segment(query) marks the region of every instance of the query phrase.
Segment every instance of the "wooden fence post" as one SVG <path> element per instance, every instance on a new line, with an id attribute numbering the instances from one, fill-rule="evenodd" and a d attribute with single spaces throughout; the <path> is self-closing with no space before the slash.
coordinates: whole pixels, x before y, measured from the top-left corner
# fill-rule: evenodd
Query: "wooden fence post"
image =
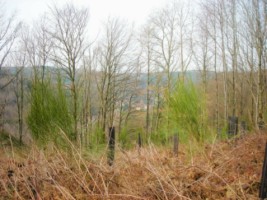
<path id="1" fill-rule="evenodd" d="M 178 150 L 179 140 L 178 133 L 174 135 L 173 138 L 174 143 L 173 150 L 175 156 L 178 156 Z"/>
<path id="2" fill-rule="evenodd" d="M 263 200 L 263 199 L 267 198 L 267 144 L 266 142 L 265 151 L 264 160 L 262 170 L 262 174 L 259 193 L 259 198 Z"/>
<path id="3" fill-rule="evenodd" d="M 242 120 L 244 121 L 241 121 L 241 129 L 243 134 L 247 132 L 248 129 L 246 121 Z"/>
<path id="4" fill-rule="evenodd" d="M 141 135 L 142 134 L 138 133 L 138 142 L 137 140 L 138 146 L 138 154 L 140 155 L 142 144 L 142 140 Z"/>
<path id="5" fill-rule="evenodd" d="M 114 127 L 109 127 L 109 135 L 108 139 L 109 137 L 108 146 L 108 163 L 111 167 L 113 164 L 115 152 L 115 127 L 113 126 Z"/>
<path id="6" fill-rule="evenodd" d="M 142 146 L 142 140 L 141 135 L 142 134 L 138 133 L 138 147 L 141 148 Z"/>
<path id="7" fill-rule="evenodd" d="M 228 119 L 228 136 L 233 136 L 237 135 L 238 131 L 238 117 L 234 116 L 229 116 Z"/>

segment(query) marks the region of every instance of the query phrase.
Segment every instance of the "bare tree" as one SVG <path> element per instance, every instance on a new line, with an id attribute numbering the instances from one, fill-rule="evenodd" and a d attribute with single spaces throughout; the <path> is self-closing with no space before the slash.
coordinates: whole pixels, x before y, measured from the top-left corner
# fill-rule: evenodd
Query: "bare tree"
<path id="1" fill-rule="evenodd" d="M 257 55 L 257 69 L 258 75 L 257 80 L 258 78 L 257 89 L 257 109 L 256 107 L 257 113 L 256 120 L 257 126 L 259 129 L 259 124 L 263 119 L 263 94 L 265 90 L 265 89 L 263 81 L 263 77 L 267 75 L 262 74 L 264 70 L 263 63 L 263 57 L 264 49 L 266 45 L 266 36 L 267 38 L 266 28 L 267 20 L 265 14 L 266 16 L 266 11 L 260 11 L 263 6 L 266 10 L 266 6 L 267 2 L 263 0 L 253 0 L 253 5 L 254 23 L 257 25 L 251 27 L 254 38 L 254 43 Z"/>
<path id="2" fill-rule="evenodd" d="M 42 84 L 44 82 L 45 74 L 45 69 L 49 61 L 49 56 L 50 56 L 53 44 L 53 43 L 52 39 L 47 31 L 47 25 L 49 22 L 48 16 L 47 15 L 43 15 L 36 23 L 34 27 L 33 28 L 33 34 L 36 53 L 36 65 L 38 65 L 33 67 L 41 68 L 41 80 Z"/>
<path id="3" fill-rule="evenodd" d="M 153 41 L 154 47 L 153 51 L 156 58 L 155 63 L 160 67 L 162 72 L 166 78 L 165 97 L 167 105 L 168 104 L 169 96 L 173 88 L 174 84 L 174 72 L 178 72 L 179 69 L 182 73 L 177 75 L 181 77 L 181 80 L 184 80 L 185 73 L 191 61 L 193 53 L 192 52 L 192 48 L 193 44 L 192 39 L 192 34 L 193 26 L 191 12 L 189 5 L 183 2 L 179 1 L 173 1 L 160 10 L 151 17 L 150 22 L 154 28 L 153 35 Z M 167 114 L 167 127 L 169 127 L 169 107 L 168 105 L 166 110 Z"/>
<path id="4" fill-rule="evenodd" d="M 232 68 L 232 109 L 232 115 L 235 116 L 236 116 L 237 104 L 237 99 L 236 95 L 237 91 L 237 74 L 238 56 L 238 40 L 237 36 L 238 32 L 237 27 L 237 2 L 236 0 L 232 0 L 230 3 L 230 8 L 231 6 L 230 13 L 231 17 L 230 18 L 230 27 L 232 30 L 232 46 L 229 51 L 230 51 L 231 56 Z"/>
<path id="5" fill-rule="evenodd" d="M 240 34 L 242 38 L 242 44 L 241 48 L 242 54 L 242 60 L 244 64 L 243 71 L 247 73 L 246 79 L 250 89 L 251 99 L 251 118 L 257 128 L 259 123 L 259 122 L 264 120 L 263 117 L 264 99 L 264 95 L 265 88 L 264 84 L 264 79 L 266 71 L 264 65 L 264 60 L 266 59 L 266 55 L 263 54 L 266 48 L 266 36 L 267 38 L 266 27 L 267 22 L 266 15 L 266 1 L 260 0 L 247 1 L 243 0 L 241 3 L 242 11 L 243 25 L 248 31 L 244 32 L 243 30 Z"/>
<path id="6" fill-rule="evenodd" d="M 43 83 L 44 82 L 46 65 L 48 64 L 49 58 L 51 52 L 52 46 L 52 39 L 47 30 L 47 24 L 49 23 L 48 19 L 49 20 L 47 15 L 43 15 L 34 23 L 32 27 L 26 26 L 24 26 L 23 34 L 22 35 L 22 39 L 24 43 L 25 48 L 27 52 L 27 56 L 29 61 L 30 66 L 33 67 L 35 79 L 37 79 L 41 78 L 41 82 Z"/>
<path id="7" fill-rule="evenodd" d="M 211 3 L 211 7 L 208 11 L 212 17 L 213 20 L 211 22 L 211 30 L 214 32 L 209 32 L 210 37 L 212 38 L 213 44 L 213 49 L 214 53 L 213 54 L 214 59 L 213 63 L 215 76 L 216 88 L 216 96 L 215 113 L 215 119 L 216 129 L 218 132 L 219 128 L 219 87 L 218 72 L 218 68 L 217 63 L 218 65 L 218 58 L 217 60 L 218 55 L 216 54 L 218 54 L 217 33 L 217 27 L 218 19 L 216 16 L 217 7 L 216 3 Z"/>
<path id="8" fill-rule="evenodd" d="M 162 73 L 166 76 L 167 81 L 165 88 L 165 97 L 168 104 L 169 100 L 170 93 L 173 87 L 173 79 L 172 72 L 178 69 L 177 65 L 178 61 L 177 62 L 178 49 L 177 30 L 176 24 L 177 22 L 177 13 L 175 9 L 171 5 L 167 5 L 166 7 L 158 11 L 155 16 L 152 17 L 151 20 L 152 25 L 154 28 L 153 34 L 154 52 L 157 59 L 155 61 L 157 65 L 161 68 Z M 167 106 L 167 126 L 169 130 L 169 106 Z"/>
<path id="9" fill-rule="evenodd" d="M 92 134 L 93 122 L 93 116 L 92 111 L 93 103 L 94 99 L 96 99 L 94 95 L 92 95 L 96 92 L 93 87 L 95 86 L 93 83 L 94 75 L 96 74 L 93 70 L 93 66 L 96 65 L 96 53 L 91 51 L 90 48 L 86 53 L 83 58 L 83 68 L 80 75 L 81 76 L 79 85 L 80 89 L 81 95 L 80 95 L 82 107 L 81 118 L 81 123 L 82 135 L 84 143 L 86 146 L 91 142 L 90 139 Z"/>
<path id="10" fill-rule="evenodd" d="M 22 24 L 21 22 L 17 22 L 16 19 L 15 15 L 8 16 L 5 11 L 5 6 L 3 1 L 0 1 L 0 71 L 3 66 L 4 66 L 7 59 L 11 52 L 14 45 L 20 29 Z M 5 88 L 6 87 L 12 82 L 15 77 L 11 77 L 9 81 L 8 79 L 1 87 L 1 89 Z"/>
<path id="11" fill-rule="evenodd" d="M 57 65 L 63 69 L 67 76 L 70 81 L 70 88 L 72 99 L 72 113 L 74 124 L 74 129 L 73 131 L 78 142 L 80 143 L 81 141 L 80 135 L 78 131 L 78 100 L 77 75 L 77 71 L 78 67 L 81 62 L 82 57 L 88 46 L 86 42 L 86 31 L 88 20 L 88 9 L 84 8 L 79 9 L 72 4 L 66 4 L 63 8 L 59 8 L 55 6 L 51 9 L 51 18 L 49 22 L 50 26 L 48 30 L 49 35 L 53 38 L 53 52 L 52 59 Z"/>
<path id="12" fill-rule="evenodd" d="M 211 15 L 209 8 L 206 7 L 206 5 L 202 5 L 198 21 L 198 27 L 197 31 L 198 35 L 196 35 L 197 39 L 195 42 L 195 49 L 193 52 L 195 62 L 198 69 L 200 69 L 201 73 L 201 77 L 203 86 L 203 90 L 206 97 L 207 94 L 208 76 L 208 71 L 210 70 L 211 62 L 211 54 L 210 50 L 211 42 L 211 29 L 208 17 L 209 16 Z"/>
<path id="13" fill-rule="evenodd" d="M 151 132 L 151 122 L 150 124 L 151 119 L 150 115 L 151 97 L 151 80 L 152 66 L 155 59 L 153 56 L 154 52 L 153 47 L 154 46 L 153 41 L 153 31 L 154 31 L 153 27 L 149 22 L 143 29 L 139 40 L 141 47 L 143 56 L 143 62 L 142 60 L 143 65 L 142 65 L 146 70 L 147 79 L 146 82 L 146 128 L 146 132 L 147 136 L 150 130 Z"/>
<path id="14" fill-rule="evenodd" d="M 155 44 L 154 51 L 157 58 L 156 62 L 161 68 L 167 79 L 166 93 L 168 96 L 172 87 L 172 78 L 171 73 L 177 69 L 177 56 L 178 52 L 176 32 L 176 20 L 177 14 L 175 9 L 169 5 L 168 6 L 158 11 L 155 16 L 151 17 L 151 22 L 154 28 L 153 35 L 153 43 Z"/>
<path id="15" fill-rule="evenodd" d="M 224 89 L 223 87 L 224 95 L 224 115 L 225 125 L 227 122 L 229 105 L 228 101 L 229 97 L 228 92 L 229 94 L 228 87 L 228 67 L 226 51 L 226 42 L 225 35 L 226 31 L 227 21 L 225 18 L 227 17 L 226 11 L 225 0 L 219 0 L 217 6 L 217 10 L 219 18 L 219 31 L 221 39 L 220 40 L 221 57 L 221 61 L 223 68 L 223 69 Z"/>
<path id="16" fill-rule="evenodd" d="M 182 74 L 182 80 L 184 79 L 186 71 L 191 63 L 193 54 L 194 43 L 193 40 L 194 26 L 194 22 L 196 18 L 194 17 L 193 12 L 191 1 L 186 1 L 186 3 L 182 1 L 176 1 L 173 6 L 176 11 L 177 14 L 176 25 L 178 29 L 177 31 L 178 39 L 178 47 L 179 51 L 178 56 L 179 64 L 179 68 Z"/>
<path id="17" fill-rule="evenodd" d="M 14 55 L 13 53 L 13 63 L 16 64 L 16 77 L 13 82 L 14 94 L 15 94 L 17 109 L 18 120 L 18 124 L 19 140 L 20 144 L 22 144 L 23 135 L 24 129 L 23 131 L 24 123 L 24 93 L 25 93 L 24 89 L 25 85 L 24 68 L 26 65 L 27 60 L 26 59 L 26 52 L 23 48 L 23 45 L 20 46 L 22 47 L 18 49 Z"/>
<path id="18" fill-rule="evenodd" d="M 0 3 L 0 13 L 1 11 L 0 18 L 0 69 L 1 69 L 5 62 L 7 58 L 7 57 L 11 51 L 17 37 L 18 32 L 21 26 L 21 22 L 16 22 L 15 14 L 9 17 L 7 17 L 5 12 L 4 9 L 4 4 L 1 0 Z"/>
<path id="19" fill-rule="evenodd" d="M 128 124 L 130 116 L 135 113 L 134 104 L 140 95 L 139 90 L 140 92 L 140 83 L 141 73 L 140 66 L 141 66 L 139 58 L 137 57 L 136 61 L 130 66 L 131 70 L 126 72 L 123 76 L 125 77 L 123 81 L 123 85 L 120 90 L 120 93 L 118 99 L 119 116 L 118 123 L 118 132 L 120 135 L 122 128 L 129 129 Z"/>
<path id="20" fill-rule="evenodd" d="M 101 39 L 97 48 L 97 55 L 98 65 L 97 67 L 100 72 L 98 77 L 96 75 L 96 80 L 100 102 L 99 117 L 99 124 L 102 130 L 105 131 L 106 125 L 110 126 L 114 125 L 114 121 L 115 109 L 117 103 L 123 87 L 127 87 L 127 85 L 123 85 L 127 79 L 127 75 L 126 77 L 125 74 L 130 74 L 131 70 L 130 57 L 129 50 L 131 38 L 131 32 L 126 28 L 126 24 L 118 19 L 109 19 L 107 23 L 105 24 L 103 37 Z"/>

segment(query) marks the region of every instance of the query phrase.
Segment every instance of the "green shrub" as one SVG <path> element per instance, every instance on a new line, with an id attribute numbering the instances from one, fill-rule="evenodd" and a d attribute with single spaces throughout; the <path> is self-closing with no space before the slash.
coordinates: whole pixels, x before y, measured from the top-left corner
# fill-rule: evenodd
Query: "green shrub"
<path id="1" fill-rule="evenodd" d="M 120 133 L 118 135 L 118 140 L 121 147 L 125 149 L 129 149 L 134 147 L 138 145 L 139 135 L 140 133 L 141 141 L 141 145 L 144 146 L 145 146 L 148 140 L 147 136 L 146 135 L 142 129 L 143 128 L 132 129 L 126 126 L 122 128 Z"/>
<path id="2" fill-rule="evenodd" d="M 123 127 L 121 130 L 121 132 L 119 134 L 118 139 L 119 137 L 119 142 L 122 147 L 122 148 L 126 149 L 124 148 L 129 148 L 131 142 L 131 138 L 130 138 L 128 129 L 127 127 Z"/>
<path id="3" fill-rule="evenodd" d="M 107 144 L 106 141 L 105 134 L 102 129 L 103 128 L 100 128 L 96 126 L 92 132 L 89 137 L 89 145 L 91 148 L 99 145 L 103 145 L 101 144 L 105 145 Z"/>
<path id="4" fill-rule="evenodd" d="M 168 122 L 168 135 L 178 132 L 180 136 L 181 140 L 188 140 L 192 136 L 198 141 L 203 141 L 204 134 L 207 129 L 206 120 L 206 116 L 204 116 L 203 111 L 205 104 L 201 93 L 197 91 L 192 81 L 178 81 L 176 85 L 175 90 L 171 93 L 167 103 L 166 110 L 167 111 L 165 115 Z"/>
<path id="5" fill-rule="evenodd" d="M 166 133 L 168 133 L 167 129 L 163 128 L 162 128 L 156 132 L 151 133 L 150 141 L 154 144 L 159 145 L 165 145 L 168 141 L 167 142 L 168 138 L 166 136 L 166 135 L 170 136 L 170 135 Z"/>
<path id="6" fill-rule="evenodd" d="M 62 82 L 60 75 L 58 75 L 57 79 L 55 84 L 50 77 L 43 81 L 36 79 L 32 84 L 31 93 L 31 97 L 30 110 L 28 115 L 27 122 L 32 134 L 34 140 L 42 144 L 46 144 L 51 141 L 58 143 L 62 143 L 64 140 L 61 134 L 59 134 L 59 129 L 62 129 L 67 135 L 71 139 L 75 138 L 71 132 L 72 121 L 68 109 L 67 101 L 63 87 Z"/>

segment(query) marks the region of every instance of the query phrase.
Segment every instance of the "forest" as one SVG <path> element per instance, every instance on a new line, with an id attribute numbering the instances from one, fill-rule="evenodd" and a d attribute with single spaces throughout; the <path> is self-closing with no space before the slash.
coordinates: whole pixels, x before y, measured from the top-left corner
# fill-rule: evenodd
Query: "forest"
<path id="1" fill-rule="evenodd" d="M 4 164 L 0 168 L 0 199 L 42 199 L 257 199 L 266 138 L 265 121 L 267 117 L 267 0 L 199 0 L 185 1 L 173 0 L 149 14 L 147 20 L 140 25 L 131 24 L 122 18 L 110 16 L 102 25 L 102 29 L 95 38 L 90 36 L 90 8 L 80 7 L 68 2 L 64 6 L 50 5 L 49 12 L 41 14 L 31 25 L 21 21 L 15 15 L 8 15 L 5 11 L 5 1 L 0 1 L 0 159 Z"/>

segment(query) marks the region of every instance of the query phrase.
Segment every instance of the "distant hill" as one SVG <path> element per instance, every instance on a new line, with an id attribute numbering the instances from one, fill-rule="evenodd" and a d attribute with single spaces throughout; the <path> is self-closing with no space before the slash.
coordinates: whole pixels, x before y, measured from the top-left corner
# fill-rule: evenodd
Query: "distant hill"
<path id="1" fill-rule="evenodd" d="M 187 78 L 189 78 L 195 83 L 199 83 L 197 82 L 201 81 L 201 71 L 199 70 L 187 70 L 185 74 Z M 0 77 L 6 76 L 9 75 L 14 75 L 22 68 L 20 67 L 15 67 L 11 66 L 13 67 L 2 67 L 0 71 Z M 53 74 L 57 74 L 58 72 L 65 73 L 64 70 L 63 70 L 59 68 L 48 66 L 45 67 L 46 73 L 48 72 Z M 33 68 L 31 67 L 24 67 L 24 73 L 25 77 L 31 77 L 31 76 L 33 73 Z M 147 73 L 141 73 L 140 78 L 141 83 L 144 87 L 146 85 L 147 75 Z M 176 80 L 179 76 L 182 73 L 180 72 L 172 72 L 171 75 L 173 80 Z M 155 82 L 157 78 L 159 73 L 151 73 L 151 83 L 153 83 Z M 210 71 L 206 73 L 208 73 L 208 78 L 212 77 L 214 76 L 214 72 Z M 162 80 L 163 82 L 166 81 L 167 77 L 162 73 L 160 73 L 164 75 L 162 75 Z M 40 66 L 38 69 L 41 70 Z"/>
<path id="2" fill-rule="evenodd" d="M 188 70 L 190 71 L 186 71 L 185 75 L 187 79 L 189 79 L 193 81 L 193 83 L 197 83 L 201 82 L 201 77 L 202 75 L 200 70 Z M 142 73 L 140 76 L 140 85 L 143 89 L 147 87 L 147 73 Z M 151 84 L 156 84 L 157 78 L 159 75 L 158 73 L 151 73 L 150 76 L 150 80 Z M 181 75 L 181 72 L 172 72 L 171 75 L 173 81 L 179 80 L 178 79 L 179 75 Z M 211 71 L 208 71 L 207 74 L 207 79 L 212 79 L 215 75 L 215 73 Z M 160 76 L 161 76 L 161 83 L 166 83 L 167 79 L 167 76 L 161 73 Z"/>
<path id="3" fill-rule="evenodd" d="M 185 74 L 186 78 L 191 80 L 194 82 L 192 83 L 197 83 L 201 82 L 201 71 L 199 70 L 187 70 Z M 150 81 L 151 85 L 155 85 L 159 78 L 160 78 L 160 84 L 166 84 L 167 80 L 167 78 L 166 74 L 162 73 L 157 73 L 155 72 L 150 74 Z M 0 71 L 0 78 L 6 77 L 7 76 L 13 76 L 22 68 L 18 67 L 3 67 Z M 147 73 L 141 73 L 139 76 L 139 88 L 144 90 L 147 86 Z M 63 74 L 67 73 L 65 71 L 59 68 L 48 66 L 45 69 L 46 73 L 54 74 L 55 76 L 59 71 L 62 75 Z M 32 76 L 33 72 L 33 68 L 31 67 L 25 67 L 23 70 L 25 79 L 30 79 Z M 171 75 L 173 81 L 176 81 L 181 74 L 181 72 L 172 72 Z M 207 71 L 207 76 L 208 80 L 214 77 L 215 73 L 213 71 L 209 71 L 208 73 Z M 80 76 L 82 73 L 77 72 L 77 76 Z M 66 83 L 70 82 L 69 81 L 66 77 L 65 82 Z M 38 69 L 41 70 L 40 66 Z"/>
<path id="4" fill-rule="evenodd" d="M 13 76 L 17 74 L 17 72 L 21 70 L 21 67 L 17 67 L 13 66 L 15 67 L 11 66 L 13 67 L 2 67 L 0 71 L 0 77 L 7 76 L 7 75 L 12 76 L 13 74 Z M 26 78 L 30 78 L 32 75 L 34 71 L 35 70 L 31 67 L 24 67 L 23 69 L 24 75 Z M 61 69 L 57 68 L 48 66 L 46 67 L 45 68 L 46 73 L 48 72 L 52 73 L 56 73 Z M 36 68 L 41 71 L 41 67 Z"/>

